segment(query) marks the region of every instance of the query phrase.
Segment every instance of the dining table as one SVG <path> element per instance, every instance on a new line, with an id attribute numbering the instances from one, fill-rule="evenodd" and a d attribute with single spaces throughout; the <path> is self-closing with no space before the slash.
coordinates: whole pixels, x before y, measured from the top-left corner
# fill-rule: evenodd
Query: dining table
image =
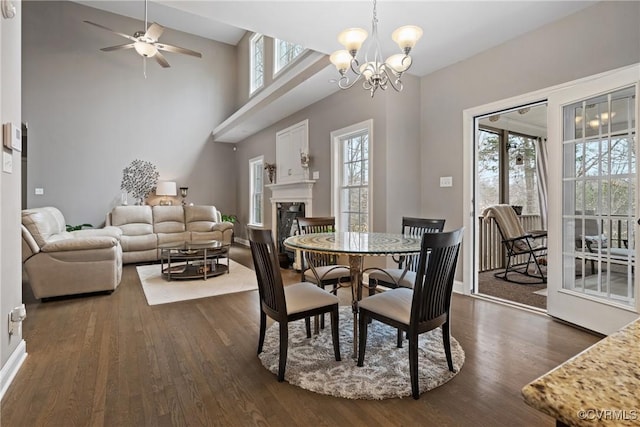
<path id="1" fill-rule="evenodd" d="M 289 249 L 335 255 L 347 255 L 348 259 L 350 275 L 351 301 L 353 316 L 353 358 L 357 357 L 358 335 L 358 302 L 362 299 L 363 275 L 366 270 L 380 269 L 376 267 L 364 268 L 364 256 L 373 256 L 409 255 L 419 253 L 421 248 L 421 237 L 401 234 L 373 232 L 331 232 L 327 233 L 313 233 L 289 236 L 283 243 Z"/>

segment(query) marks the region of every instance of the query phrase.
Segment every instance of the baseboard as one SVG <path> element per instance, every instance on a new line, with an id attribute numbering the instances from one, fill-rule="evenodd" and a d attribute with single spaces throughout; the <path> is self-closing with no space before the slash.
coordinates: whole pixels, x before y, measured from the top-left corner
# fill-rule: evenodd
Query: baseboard
<path id="1" fill-rule="evenodd" d="M 464 284 L 462 281 L 454 280 L 453 291 L 455 293 L 462 294 L 466 294 L 465 291 Z"/>
<path id="2" fill-rule="evenodd" d="M 23 363 L 26 359 L 27 355 L 26 350 L 26 343 L 23 338 L 0 371 L 0 402 Z"/>
<path id="3" fill-rule="evenodd" d="M 248 240 L 236 237 L 235 236 L 234 242 L 244 246 L 249 247 L 249 242 Z"/>

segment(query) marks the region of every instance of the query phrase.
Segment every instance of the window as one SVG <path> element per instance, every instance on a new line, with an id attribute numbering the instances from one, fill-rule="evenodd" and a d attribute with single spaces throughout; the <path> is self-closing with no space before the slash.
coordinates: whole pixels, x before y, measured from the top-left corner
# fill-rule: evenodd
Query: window
<path id="1" fill-rule="evenodd" d="M 254 93 L 258 89 L 262 87 L 264 83 L 264 37 L 260 34 L 256 34 L 251 38 L 250 45 L 250 93 Z"/>
<path id="2" fill-rule="evenodd" d="M 289 64 L 294 61 L 294 59 L 300 55 L 304 49 L 303 46 L 295 44 L 282 40 L 278 39 L 274 39 L 275 48 L 274 49 L 275 58 L 274 59 L 274 73 L 276 73 L 287 66 Z"/>
<path id="3" fill-rule="evenodd" d="M 478 207 L 480 213 L 488 206 L 500 203 L 522 206 L 522 215 L 540 215 L 536 166 L 536 146 L 540 138 L 513 132 L 483 126 L 479 130 L 478 147 Z"/>
<path id="4" fill-rule="evenodd" d="M 333 142 L 332 148 L 333 165 L 333 206 L 337 229 L 341 231 L 363 232 L 371 230 L 371 217 L 370 208 L 371 204 L 370 169 L 370 152 L 372 128 L 372 119 L 331 133 L 331 138 Z"/>
<path id="5" fill-rule="evenodd" d="M 262 226 L 263 222 L 263 192 L 264 160 L 262 156 L 249 160 L 250 174 L 250 213 L 249 224 L 252 225 Z"/>

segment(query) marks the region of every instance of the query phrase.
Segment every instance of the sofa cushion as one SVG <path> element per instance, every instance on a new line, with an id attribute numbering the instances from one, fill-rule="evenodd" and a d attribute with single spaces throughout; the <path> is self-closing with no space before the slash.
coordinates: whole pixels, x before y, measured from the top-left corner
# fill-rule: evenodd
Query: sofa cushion
<path id="1" fill-rule="evenodd" d="M 155 233 L 180 233 L 185 231 L 185 218 L 183 206 L 154 206 L 152 210 L 153 216 L 153 228 Z"/>
<path id="2" fill-rule="evenodd" d="M 67 233 L 64 223 L 64 218 L 57 208 L 35 208 L 22 211 L 22 223 L 33 237 L 39 247 L 44 246 L 52 237 L 62 233 Z M 57 238 L 67 238 L 70 236 L 59 236 Z M 58 212 L 59 216 L 55 214 L 53 210 Z"/>
<path id="3" fill-rule="evenodd" d="M 122 231 L 124 236 L 134 236 L 151 235 L 153 232 L 153 223 L 151 206 L 117 206 L 112 210 L 111 217 L 111 225 L 119 227 Z M 127 250 L 123 244 L 123 250 Z"/>
<path id="4" fill-rule="evenodd" d="M 218 223 L 219 214 L 214 206 L 184 206 L 185 215 L 186 229 L 189 231 L 205 232 L 212 231 L 214 224 Z"/>

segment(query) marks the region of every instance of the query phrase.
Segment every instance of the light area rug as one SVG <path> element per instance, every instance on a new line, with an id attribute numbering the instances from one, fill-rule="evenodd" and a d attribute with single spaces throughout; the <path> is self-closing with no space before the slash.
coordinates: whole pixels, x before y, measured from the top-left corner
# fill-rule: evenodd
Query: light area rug
<path id="1" fill-rule="evenodd" d="M 230 267 L 230 272 L 219 276 L 211 277 L 206 280 L 201 279 L 189 280 L 178 280 L 168 281 L 161 277 L 161 264 L 143 265 L 136 267 L 148 304 L 155 305 L 202 298 L 237 292 L 250 291 L 258 289 L 256 278 L 254 271 L 229 259 Z"/>
<path id="2" fill-rule="evenodd" d="M 340 310 L 340 337 L 341 361 L 335 361 L 332 343 L 329 315 L 326 319 L 328 325 L 317 335 L 307 339 L 303 320 L 289 323 L 289 345 L 285 376 L 285 380 L 291 384 L 313 392 L 344 398 L 376 400 L 411 396 L 411 389 L 409 369 L 408 340 L 404 341 L 403 348 L 396 348 L 397 330 L 374 320 L 368 327 L 368 337 L 363 367 L 357 367 L 356 360 L 352 358 L 353 340 L 353 319 L 351 307 L 342 306 Z M 441 328 L 420 335 L 418 362 L 419 385 L 421 394 L 451 380 L 462 367 L 465 359 L 464 351 L 458 342 L 451 336 L 452 357 L 456 373 L 449 371 L 442 341 Z M 259 356 L 262 363 L 268 370 L 277 375 L 279 350 L 279 324 L 275 323 L 267 329 L 263 351 Z"/>

